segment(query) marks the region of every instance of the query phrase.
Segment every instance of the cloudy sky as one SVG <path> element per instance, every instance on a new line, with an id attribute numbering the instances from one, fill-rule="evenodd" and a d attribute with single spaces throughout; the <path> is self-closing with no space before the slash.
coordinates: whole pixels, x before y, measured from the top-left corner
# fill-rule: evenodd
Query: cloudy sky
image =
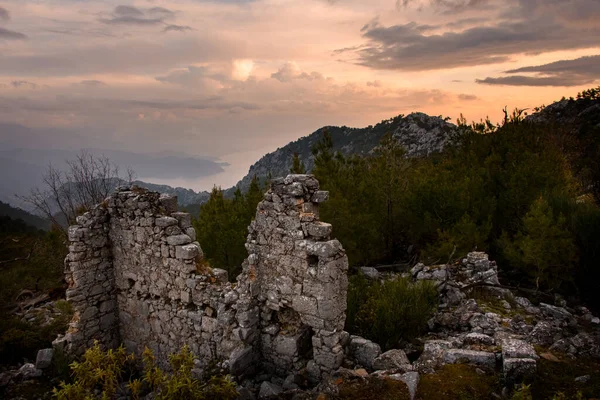
<path id="1" fill-rule="evenodd" d="M 235 183 L 260 156 L 325 125 L 366 126 L 402 113 L 418 111 L 455 118 L 462 112 L 469 120 L 488 116 L 499 121 L 504 106 L 525 108 L 545 104 L 600 83 L 600 0 L 91 0 L 0 0 L 0 128 L 0 143 L 58 149 L 88 147 L 143 153 L 177 154 L 228 162 L 223 171 L 198 178 L 173 176 L 154 180 L 206 190 L 215 183 L 228 187 Z M 26 128 L 35 131 L 34 139 L 19 139 L 18 133 Z"/>

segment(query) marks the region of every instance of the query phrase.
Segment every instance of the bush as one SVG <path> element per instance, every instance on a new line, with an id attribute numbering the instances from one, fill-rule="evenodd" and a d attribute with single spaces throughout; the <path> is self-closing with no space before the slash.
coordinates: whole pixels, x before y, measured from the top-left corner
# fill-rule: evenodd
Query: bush
<path id="1" fill-rule="evenodd" d="M 97 398 L 98 392 L 103 400 L 113 398 L 118 394 L 125 395 L 129 398 L 138 399 L 151 392 L 155 394 L 154 398 L 158 400 L 186 399 L 203 400 L 207 399 L 222 400 L 232 400 L 238 396 L 235 386 L 228 376 L 212 377 L 205 384 L 191 376 L 194 365 L 193 355 L 185 345 L 178 354 L 172 354 L 169 359 L 172 372 L 168 373 L 159 368 L 151 351 L 146 349 L 143 355 L 144 368 L 142 377 L 131 378 L 125 386 L 122 378 L 124 375 L 135 376 L 136 358 L 133 354 L 127 354 L 122 346 L 115 350 L 102 351 L 97 340 L 93 347 L 87 350 L 83 356 L 81 362 L 72 362 L 71 368 L 74 379 L 73 383 L 61 382 L 60 387 L 54 389 L 54 397 L 60 400 L 73 400 Z"/>
<path id="2" fill-rule="evenodd" d="M 399 278 L 383 282 L 367 283 L 364 277 L 352 277 L 348 295 L 348 315 L 346 328 L 349 332 L 361 335 L 380 344 L 384 350 L 394 348 L 402 340 L 411 340 L 424 332 L 428 322 L 437 307 L 438 294 L 432 283 L 423 281 L 412 283 L 403 278 Z"/>

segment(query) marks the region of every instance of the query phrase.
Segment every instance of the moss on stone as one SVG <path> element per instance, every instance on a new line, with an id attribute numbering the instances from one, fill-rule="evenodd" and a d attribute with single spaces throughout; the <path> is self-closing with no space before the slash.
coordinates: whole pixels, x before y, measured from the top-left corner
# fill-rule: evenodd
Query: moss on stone
<path id="1" fill-rule="evenodd" d="M 445 366 L 434 374 L 422 374 L 417 394 L 417 399 L 422 400 L 449 400 L 453 399 L 468 400 L 486 400 L 490 398 L 492 392 L 500 393 L 501 387 L 498 376 L 486 374 L 477 373 L 476 368 L 472 366 L 463 364 L 453 364 Z"/>

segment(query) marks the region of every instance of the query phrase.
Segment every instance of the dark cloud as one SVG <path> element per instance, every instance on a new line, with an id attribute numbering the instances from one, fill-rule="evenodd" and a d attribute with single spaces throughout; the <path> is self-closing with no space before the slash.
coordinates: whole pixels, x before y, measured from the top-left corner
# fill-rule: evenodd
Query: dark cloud
<path id="1" fill-rule="evenodd" d="M 468 94 L 460 94 L 457 96 L 459 100 L 464 101 L 473 101 L 478 99 L 478 97 L 474 95 Z"/>
<path id="2" fill-rule="evenodd" d="M 579 27 L 575 24 L 565 23 L 558 11 L 554 15 L 545 11 L 526 16 L 524 20 L 501 21 L 492 26 L 483 22 L 479 25 L 459 32 L 450 32 L 438 33 L 433 26 L 411 23 L 386 27 L 375 20 L 362 28 L 363 37 L 368 40 L 368 45 L 353 52 L 358 55 L 358 64 L 377 69 L 406 70 L 429 70 L 498 63 L 508 61 L 512 55 L 526 53 L 538 53 L 596 47 L 597 39 L 600 35 L 600 25 Z"/>
<path id="3" fill-rule="evenodd" d="M 143 10 L 131 6 L 119 5 L 114 9 L 110 18 L 101 18 L 100 21 L 107 24 L 118 25 L 137 25 L 144 26 L 166 24 L 165 20 L 171 17 L 174 13 L 166 8 L 160 7 L 154 7 L 147 10 Z"/>
<path id="4" fill-rule="evenodd" d="M 183 32 L 190 31 L 193 29 L 192 28 L 188 26 L 184 26 L 172 24 L 168 25 L 163 29 L 163 32 Z"/>
<path id="5" fill-rule="evenodd" d="M 116 16 L 111 18 L 104 18 L 100 19 L 100 21 L 107 24 L 122 25 L 143 25 L 141 26 L 150 25 L 156 25 L 163 24 L 164 20 L 161 18 L 149 18 L 129 16 Z"/>
<path id="6" fill-rule="evenodd" d="M 175 14 L 170 10 L 163 7 L 153 7 L 148 10 L 149 13 L 156 14 L 171 15 Z"/>
<path id="7" fill-rule="evenodd" d="M 143 16 L 144 14 L 142 11 L 134 7 L 130 6 L 122 5 L 120 5 L 115 7 L 114 11 L 114 15 L 122 16 L 139 17 Z"/>
<path id="8" fill-rule="evenodd" d="M 593 83 L 595 81 L 600 80 L 600 55 L 588 56 L 572 60 L 562 60 L 538 66 L 531 66 L 505 71 L 506 74 L 511 74 L 511 76 L 497 77 L 490 77 L 476 80 L 476 83 L 494 85 L 529 86 L 576 86 Z M 513 75 L 527 73 L 534 74 L 533 76 L 521 75 Z"/>
<path id="9" fill-rule="evenodd" d="M 10 20 L 10 14 L 8 10 L 2 7 L 0 7 L 0 21 L 5 21 L 5 22 Z"/>
<path id="10" fill-rule="evenodd" d="M 477 8 L 490 2 L 490 0 L 430 0 L 425 4 L 428 6 L 439 12 L 446 14 L 453 14 Z M 396 0 L 396 9 L 402 9 L 410 6 L 416 1 L 412 0 Z M 424 6 L 421 2 L 416 2 L 419 10 L 422 10 Z"/>
<path id="11" fill-rule="evenodd" d="M 538 66 L 530 66 L 506 71 L 506 73 L 512 74 L 515 73 L 524 73 L 528 72 L 548 74 L 566 73 L 581 74 L 586 74 L 591 77 L 595 76 L 600 78 L 600 55 L 596 55 L 592 56 L 586 56 L 571 60 L 562 60 Z"/>
<path id="12" fill-rule="evenodd" d="M 9 40 L 22 40 L 27 39 L 27 35 L 17 32 L 13 31 L 0 27 L 0 40 L 4 39 Z"/>
<path id="13" fill-rule="evenodd" d="M 443 26 L 445 27 L 453 29 L 461 29 L 467 27 L 476 26 L 480 24 L 481 22 L 481 18 L 465 18 L 459 20 L 447 23 Z"/>

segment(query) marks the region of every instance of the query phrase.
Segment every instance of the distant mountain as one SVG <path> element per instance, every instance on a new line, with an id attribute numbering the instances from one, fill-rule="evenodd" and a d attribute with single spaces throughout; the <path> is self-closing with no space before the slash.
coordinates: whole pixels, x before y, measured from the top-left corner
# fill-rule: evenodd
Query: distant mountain
<path id="1" fill-rule="evenodd" d="M 394 138 L 406 149 L 408 156 L 425 156 L 432 153 L 441 151 L 446 145 L 456 139 L 459 135 L 459 130 L 457 126 L 438 117 L 429 116 L 423 113 L 413 113 L 405 116 L 401 115 L 365 128 L 356 128 L 328 126 L 320 129 L 264 156 L 251 167 L 248 174 L 238 183 L 243 191 L 247 189 L 254 175 L 263 180 L 270 174 L 274 177 L 287 175 L 292 165 L 293 154 L 297 153 L 309 172 L 314 166 L 314 160 L 310 148 L 322 138 L 324 130 L 328 130 L 332 137 L 334 147 L 334 151 L 338 151 L 345 155 L 355 154 L 366 155 L 371 153 L 379 144 L 382 137 L 387 133 L 391 133 Z M 226 191 L 226 195 L 232 192 L 233 188 Z"/>
<path id="2" fill-rule="evenodd" d="M 5 148 L 0 144 L 0 201 L 28 210 L 28 204 L 22 202 L 17 196 L 25 196 L 29 194 L 31 189 L 37 187 L 43 187 L 42 177 L 50 164 L 59 169 L 64 170 L 68 168 L 65 161 L 74 159 L 78 155 L 78 150 L 10 148 L 10 141 Z M 89 149 L 91 153 L 97 156 L 105 155 L 115 164 L 120 166 L 122 175 L 127 168 L 131 167 L 137 176 L 161 179 L 170 178 L 188 178 L 214 175 L 223 171 L 226 164 L 217 160 L 205 158 L 192 157 L 184 154 L 163 152 L 164 153 L 145 154 L 103 149 Z M 172 193 L 176 192 L 183 204 L 187 204 L 202 201 L 207 196 L 182 188 L 170 188 L 164 185 L 163 189 Z M 0 138 L 5 134 L 2 129 L 7 128 L 0 123 Z"/>
<path id="3" fill-rule="evenodd" d="M 177 196 L 179 205 L 183 207 L 188 205 L 201 204 L 205 203 L 210 198 L 210 193 L 205 191 L 201 192 L 196 192 L 190 189 L 179 187 L 172 187 L 168 185 L 162 185 L 139 181 L 135 181 L 132 183 L 149 190 Z"/>
<path id="4" fill-rule="evenodd" d="M 19 208 L 12 207 L 12 206 L 1 201 L 0 202 L 0 217 L 7 217 L 14 221 L 22 220 L 26 224 L 37 229 L 47 230 L 50 229 L 51 224 L 48 220 L 35 215 L 29 213 Z"/>

